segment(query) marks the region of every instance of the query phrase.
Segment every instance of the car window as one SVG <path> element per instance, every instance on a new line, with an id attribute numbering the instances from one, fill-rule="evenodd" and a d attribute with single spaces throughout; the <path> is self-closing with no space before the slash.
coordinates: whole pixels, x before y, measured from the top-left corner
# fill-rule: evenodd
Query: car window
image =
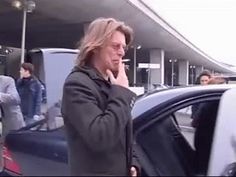
<path id="1" fill-rule="evenodd" d="M 152 165 L 157 175 L 165 176 L 169 176 L 176 175 L 184 176 L 188 175 L 189 168 L 190 168 L 189 164 L 193 161 L 189 159 L 193 157 L 193 151 L 189 144 L 185 140 L 182 135 L 173 121 L 172 116 L 168 116 L 170 117 L 158 120 L 155 124 L 151 125 L 137 135 L 136 141 L 141 147 L 147 156 Z M 188 158 L 181 158 L 185 156 Z M 187 165 L 181 165 L 185 163 Z"/>
<path id="2" fill-rule="evenodd" d="M 172 110 L 164 116 L 160 115 L 157 116 L 157 121 L 144 129 L 138 133 L 136 140 L 151 162 L 154 166 L 153 167 L 158 175 L 187 175 L 206 174 L 210 152 L 215 123 L 218 110 L 219 99 L 211 101 L 206 100 L 187 104 L 183 106 Z"/>
<path id="3" fill-rule="evenodd" d="M 194 148 L 196 156 L 195 161 L 195 170 L 200 174 L 206 175 L 208 167 L 208 163 L 209 161 L 213 138 L 214 134 L 215 125 L 217 117 L 219 102 L 220 101 L 208 101 L 206 102 L 199 103 L 191 106 L 191 114 L 188 113 L 188 111 L 182 112 L 184 109 L 177 111 L 175 115 L 179 116 L 178 117 L 177 119 L 181 129 L 181 132 L 191 145 Z"/>
<path id="4" fill-rule="evenodd" d="M 193 120 L 191 117 L 192 115 L 192 109 L 193 105 L 182 108 L 174 113 L 174 114 L 176 118 L 177 124 L 179 127 L 182 134 L 186 139 L 193 149 L 195 149 L 194 144 L 194 138 L 195 128 L 191 125 Z"/>

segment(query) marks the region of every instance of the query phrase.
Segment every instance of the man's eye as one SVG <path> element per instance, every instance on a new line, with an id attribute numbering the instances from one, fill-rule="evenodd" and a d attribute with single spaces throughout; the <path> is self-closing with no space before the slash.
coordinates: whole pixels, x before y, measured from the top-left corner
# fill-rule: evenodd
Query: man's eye
<path id="1" fill-rule="evenodd" d="M 115 44 L 114 47 L 115 49 L 119 49 L 120 47 L 120 45 L 119 44 Z"/>
<path id="2" fill-rule="evenodd" d="M 126 52 L 128 49 L 128 47 L 126 46 L 121 45 L 123 44 L 113 44 L 111 45 L 114 50 L 120 50 L 118 49 L 123 48 L 124 51 Z"/>

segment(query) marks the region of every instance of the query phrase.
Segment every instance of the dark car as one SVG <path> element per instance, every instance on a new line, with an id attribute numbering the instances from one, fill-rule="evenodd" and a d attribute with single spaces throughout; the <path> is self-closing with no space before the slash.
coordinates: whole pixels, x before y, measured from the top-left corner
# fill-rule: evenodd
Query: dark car
<path id="1" fill-rule="evenodd" d="M 140 162 L 142 168 L 141 175 L 150 176 L 173 176 L 206 175 L 206 172 L 198 171 L 197 165 L 201 163 L 198 162 L 199 158 L 196 158 L 194 142 L 194 136 L 195 130 L 191 125 L 191 106 L 195 104 L 213 102 L 219 102 L 223 93 L 230 88 L 236 88 L 236 85 L 213 85 L 209 86 L 200 86 L 169 89 L 163 90 L 140 97 L 136 102 L 132 112 L 134 127 L 134 135 L 136 142 L 134 147 Z M 16 131 L 11 132 L 6 138 L 4 152 L 5 168 L 5 172 L 17 175 L 31 176 L 35 175 L 40 176 L 56 176 L 69 175 L 67 151 L 67 146 L 62 118 L 58 114 L 54 119 L 56 124 L 52 127 L 47 125 L 48 120 L 44 119 L 33 124 Z M 203 168 L 207 169 L 207 165 Z"/>

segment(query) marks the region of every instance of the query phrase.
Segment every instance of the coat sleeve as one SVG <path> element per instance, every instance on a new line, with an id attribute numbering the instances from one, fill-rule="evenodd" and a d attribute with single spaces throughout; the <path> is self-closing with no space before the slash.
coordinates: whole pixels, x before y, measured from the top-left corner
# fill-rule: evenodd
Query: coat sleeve
<path id="1" fill-rule="evenodd" d="M 109 96 L 106 109 L 102 110 L 99 108 L 97 100 L 94 92 L 91 88 L 91 83 L 86 84 L 86 80 L 80 79 L 80 83 L 77 78 L 77 80 L 71 80 L 65 83 L 64 88 L 63 94 L 62 109 L 62 113 L 63 117 L 73 125 L 78 133 L 84 140 L 88 146 L 90 148 L 94 151 L 104 151 L 112 147 L 117 145 L 121 138 L 122 134 L 124 134 L 125 128 L 128 121 L 131 117 L 130 114 L 133 103 L 136 95 L 128 89 L 116 85 L 112 85 L 110 89 Z"/>
<path id="2" fill-rule="evenodd" d="M 12 78 L 8 78 L 7 81 L 6 88 L 4 93 L 2 92 L 0 92 L 0 100 L 1 104 L 3 104 L 10 105 L 8 104 L 15 105 L 19 105 L 20 103 L 20 98 L 16 89 L 15 83 L 13 79 Z"/>

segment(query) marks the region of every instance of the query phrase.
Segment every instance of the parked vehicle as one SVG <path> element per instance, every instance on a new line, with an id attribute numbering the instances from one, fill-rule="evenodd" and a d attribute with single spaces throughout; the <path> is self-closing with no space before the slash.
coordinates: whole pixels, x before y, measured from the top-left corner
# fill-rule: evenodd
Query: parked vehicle
<path id="1" fill-rule="evenodd" d="M 191 118 L 191 111 L 190 107 L 194 104 L 216 101 L 220 101 L 222 95 L 227 89 L 236 88 L 236 85 L 231 85 L 217 85 L 199 86 L 182 88 L 166 89 L 140 97 L 136 102 L 132 112 L 134 127 L 134 136 L 136 143 L 134 147 L 142 167 L 141 174 L 145 176 L 172 176 L 207 175 L 196 171 L 195 147 L 193 142 L 195 129 L 190 126 Z M 35 175 L 40 176 L 56 176 L 69 175 L 69 172 L 67 163 L 68 159 L 67 154 L 67 146 L 62 118 L 58 114 L 55 117 L 55 125 L 52 127 L 47 125 L 48 120 L 44 119 L 23 128 L 17 131 L 12 131 L 6 138 L 4 151 L 5 171 L 6 172 L 16 175 L 31 176 Z"/>

